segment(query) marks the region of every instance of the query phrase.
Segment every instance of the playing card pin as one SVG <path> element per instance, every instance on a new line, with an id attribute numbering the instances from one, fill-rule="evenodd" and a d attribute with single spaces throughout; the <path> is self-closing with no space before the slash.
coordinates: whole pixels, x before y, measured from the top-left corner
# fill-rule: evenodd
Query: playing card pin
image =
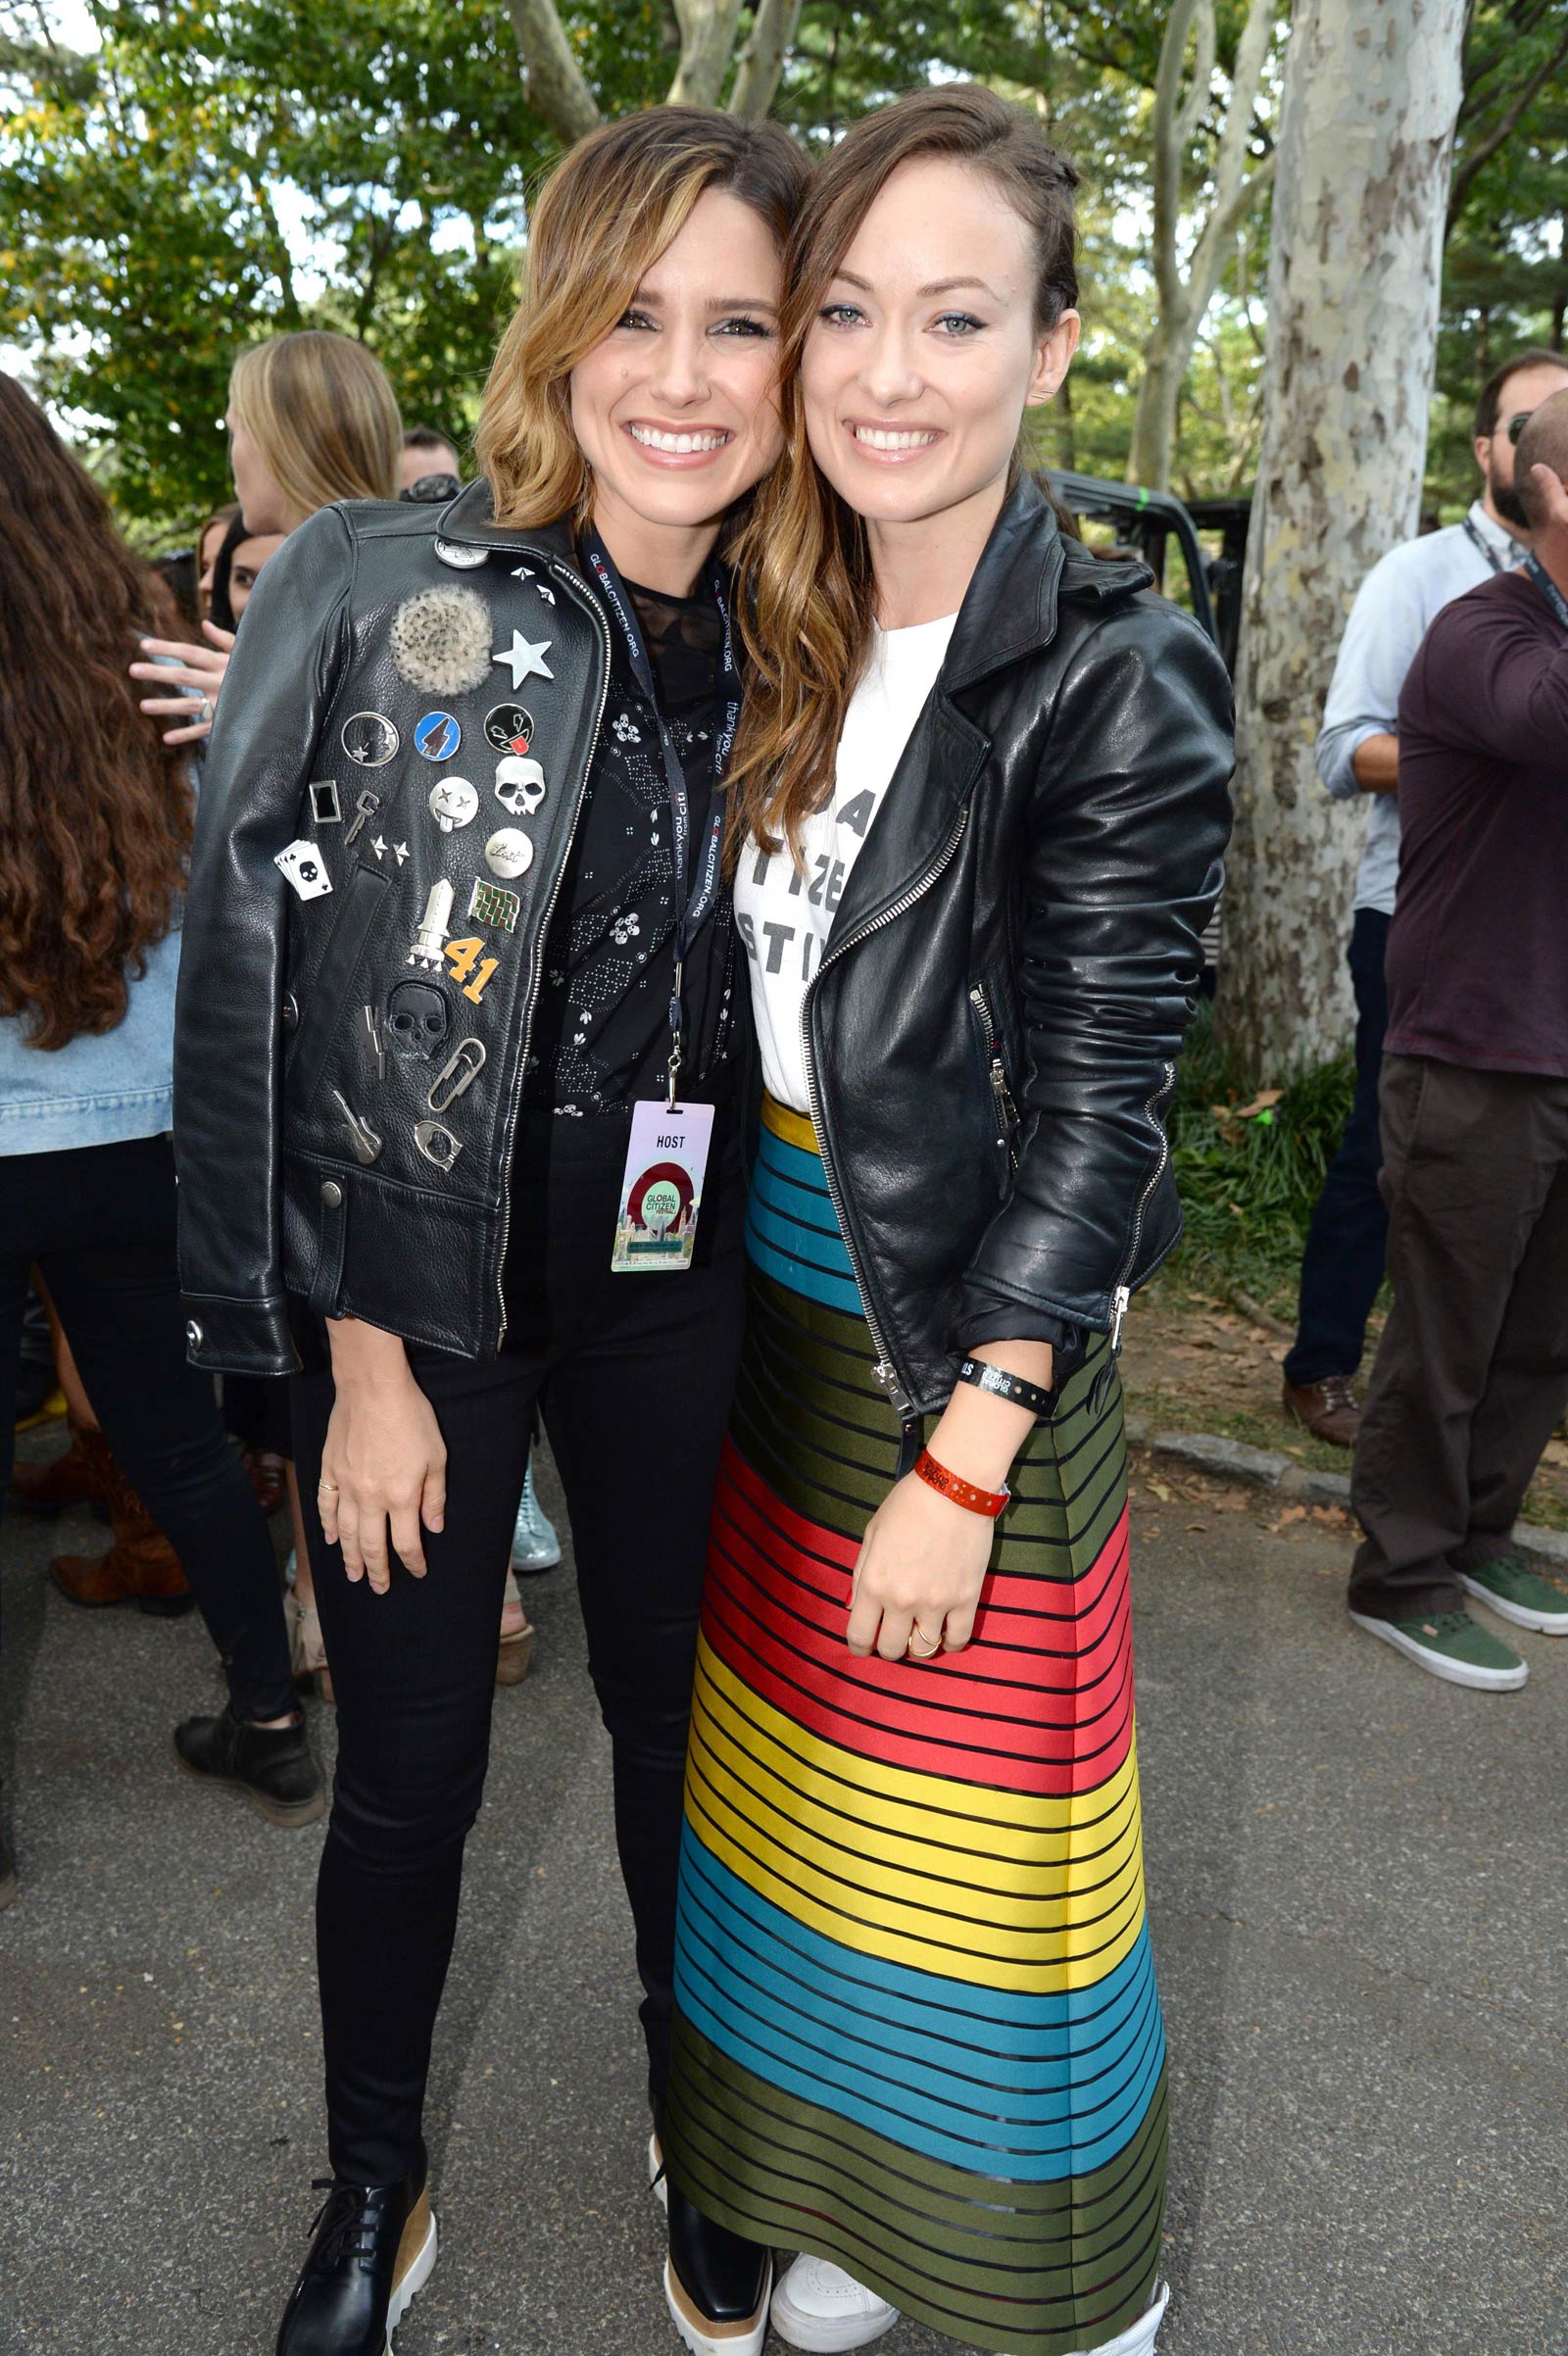
<path id="1" fill-rule="evenodd" d="M 317 845 L 299 838 L 274 857 L 274 861 L 299 898 L 305 903 L 330 894 L 332 889 Z"/>

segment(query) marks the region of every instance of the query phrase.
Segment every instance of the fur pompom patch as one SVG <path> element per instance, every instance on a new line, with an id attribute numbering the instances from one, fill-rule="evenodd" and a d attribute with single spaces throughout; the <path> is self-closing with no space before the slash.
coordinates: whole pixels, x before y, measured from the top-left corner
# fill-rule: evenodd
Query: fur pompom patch
<path id="1" fill-rule="evenodd" d="M 492 625 L 488 605 L 472 587 L 444 585 L 424 589 L 398 605 L 390 628 L 390 647 L 394 663 L 401 676 L 423 694 L 447 696 L 476 689 L 485 683 L 490 671 Z"/>

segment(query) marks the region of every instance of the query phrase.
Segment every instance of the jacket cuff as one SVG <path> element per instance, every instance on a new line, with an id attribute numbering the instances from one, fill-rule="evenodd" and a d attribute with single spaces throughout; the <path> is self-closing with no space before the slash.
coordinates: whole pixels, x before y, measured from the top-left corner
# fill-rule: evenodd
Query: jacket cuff
<path id="1" fill-rule="evenodd" d="M 1088 1337 L 1084 1329 L 1063 1318 L 1042 1310 L 999 1302 L 990 1308 L 978 1304 L 958 1322 L 956 1331 L 956 1346 L 962 1354 L 971 1354 L 976 1348 L 992 1342 L 1028 1341 L 1050 1344 L 1054 1353 L 1054 1380 L 1057 1387 L 1081 1366 L 1088 1350 Z"/>
<path id="2" fill-rule="evenodd" d="M 182 1298 L 188 1359 L 198 1368 L 214 1373 L 267 1377 L 288 1376 L 300 1370 L 301 1362 L 290 1329 L 285 1296 L 270 1297 L 251 1302 L 220 1297 L 186 1294 Z"/>

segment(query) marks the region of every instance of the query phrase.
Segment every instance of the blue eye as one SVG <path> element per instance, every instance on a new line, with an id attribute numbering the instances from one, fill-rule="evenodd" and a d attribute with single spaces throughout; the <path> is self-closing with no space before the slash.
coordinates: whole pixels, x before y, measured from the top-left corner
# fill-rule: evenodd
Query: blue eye
<path id="1" fill-rule="evenodd" d="M 855 306 L 847 302 L 827 305 L 818 315 L 821 322 L 831 326 L 842 326 L 861 320 L 864 315 Z"/>
<path id="2" fill-rule="evenodd" d="M 957 339 L 961 339 L 981 330 L 984 322 L 970 315 L 954 312 L 943 315 L 933 323 L 940 329 Z"/>

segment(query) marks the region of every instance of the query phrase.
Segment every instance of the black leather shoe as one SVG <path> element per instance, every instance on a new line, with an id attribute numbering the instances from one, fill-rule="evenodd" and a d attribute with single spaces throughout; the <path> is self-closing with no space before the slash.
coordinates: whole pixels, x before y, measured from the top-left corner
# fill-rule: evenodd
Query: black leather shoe
<path id="1" fill-rule="evenodd" d="M 666 2301 L 678 2332 L 693 2356 L 760 2356 L 766 2331 L 772 2269 L 771 2252 L 708 2218 L 671 2183 L 668 2186 L 669 2249 L 664 2278 Z"/>
<path id="2" fill-rule="evenodd" d="M 290 1828 L 316 1822 L 325 1813 L 327 1802 L 321 1776 L 310 1749 L 302 1718 L 292 1727 L 267 1730 L 236 1719 L 228 1705 L 220 1715 L 193 1717 L 177 1726 L 172 1739 L 179 1763 L 193 1776 L 237 1788 L 272 1823 Z"/>
<path id="3" fill-rule="evenodd" d="M 364 2187 L 331 2179 L 315 2181 L 329 2195 L 314 2224 L 315 2240 L 281 2322 L 275 2356 L 390 2356 L 394 2331 L 433 2269 L 437 2247 L 436 2227 L 428 2196 L 423 2151 L 415 2171 L 392 2186 Z"/>

